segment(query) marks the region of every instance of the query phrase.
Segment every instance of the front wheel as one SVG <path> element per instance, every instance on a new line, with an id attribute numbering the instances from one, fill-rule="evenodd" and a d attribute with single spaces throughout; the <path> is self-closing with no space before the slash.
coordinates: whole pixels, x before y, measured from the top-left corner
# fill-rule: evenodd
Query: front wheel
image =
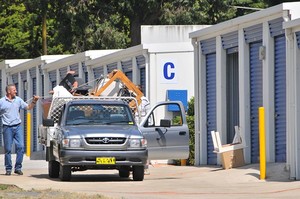
<path id="1" fill-rule="evenodd" d="M 59 162 L 52 160 L 53 161 L 49 161 L 48 164 L 48 174 L 50 178 L 58 178 L 59 176 L 60 166 Z"/>
<path id="2" fill-rule="evenodd" d="M 60 165 L 60 169 L 59 176 L 61 181 L 70 181 L 71 179 L 71 168 L 70 166 L 66 166 Z"/>
<path id="3" fill-rule="evenodd" d="M 133 169 L 133 180 L 136 181 L 143 181 L 144 177 L 144 166 L 134 166 Z"/>
<path id="4" fill-rule="evenodd" d="M 128 178 L 130 174 L 130 167 L 126 166 L 122 166 L 121 168 L 120 166 L 119 172 L 119 176 L 122 178 Z"/>

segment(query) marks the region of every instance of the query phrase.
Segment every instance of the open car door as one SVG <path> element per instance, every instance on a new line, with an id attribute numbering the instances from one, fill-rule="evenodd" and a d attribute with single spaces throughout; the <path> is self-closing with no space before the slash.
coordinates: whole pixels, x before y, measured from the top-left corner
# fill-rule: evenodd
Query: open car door
<path id="1" fill-rule="evenodd" d="M 189 155 L 189 131 L 186 119 L 184 108 L 182 102 L 178 101 L 168 101 L 166 102 L 161 102 L 157 104 L 149 111 L 147 115 L 140 124 L 140 129 L 143 134 L 147 140 L 148 152 L 148 160 L 171 159 L 187 159 Z"/>

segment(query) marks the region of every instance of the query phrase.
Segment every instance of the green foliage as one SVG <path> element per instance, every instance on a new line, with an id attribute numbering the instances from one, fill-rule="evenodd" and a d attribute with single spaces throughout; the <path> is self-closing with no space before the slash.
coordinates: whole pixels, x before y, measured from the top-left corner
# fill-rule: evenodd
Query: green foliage
<path id="1" fill-rule="evenodd" d="M 140 25 L 181 25 L 204 24 L 214 24 L 239 16 L 241 16 L 255 11 L 248 9 L 236 8 L 235 6 L 262 8 L 275 3 L 267 0 L 226 0 L 222 1 L 208 0 L 142 0 L 138 1 L 132 0 L 106 0 L 102 1 L 90 0 L 73 1 L 73 0 L 12 0 L 8 1 L 3 1 L 0 6 L 0 59 L 19 58 L 34 58 L 42 55 L 42 19 L 46 17 L 47 25 L 47 48 L 48 54 L 55 54 L 76 53 L 96 49 L 106 49 L 125 48 L 140 44 L 141 37 L 140 30 Z M 278 3 L 281 1 L 273 1 Z"/>
<path id="2" fill-rule="evenodd" d="M 30 31 L 32 15 L 26 11 L 24 4 L 20 3 L 18 4 L 2 4 L 0 8 L 0 59 L 6 59 L 18 57 L 19 58 L 28 58 L 30 54 L 29 52 L 30 42 Z"/>

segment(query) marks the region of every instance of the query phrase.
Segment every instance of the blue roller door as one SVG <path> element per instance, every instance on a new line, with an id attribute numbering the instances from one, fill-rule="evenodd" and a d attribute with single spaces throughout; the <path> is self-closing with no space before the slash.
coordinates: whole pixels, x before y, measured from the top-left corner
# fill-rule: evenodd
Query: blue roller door
<path id="1" fill-rule="evenodd" d="M 24 110 L 23 120 L 24 136 L 24 145 L 27 153 L 27 137 L 28 133 L 29 133 L 31 132 L 27 132 L 27 110 Z M 27 94 L 26 90 L 24 90 L 23 99 L 26 103 L 27 99 Z M 24 88 L 26 87 L 27 83 L 26 79 L 25 81 L 22 80 L 23 85 L 21 86 Z"/>
<path id="2" fill-rule="evenodd" d="M 216 131 L 216 55 L 217 54 L 213 53 L 211 54 L 207 54 L 206 57 L 206 92 L 207 100 L 206 98 L 207 114 L 207 163 L 210 164 L 216 164 L 217 162 L 217 157 L 216 153 L 213 152 L 214 148 L 211 135 L 211 131 Z"/>
<path id="3" fill-rule="evenodd" d="M 296 39 L 297 41 L 297 45 L 300 50 L 300 32 L 295 32 Z"/>
<path id="4" fill-rule="evenodd" d="M 107 72 L 108 74 L 114 70 L 115 69 L 117 69 L 117 62 L 109 64 L 107 66 Z"/>
<path id="5" fill-rule="evenodd" d="M 101 77 L 102 74 L 103 76 L 104 70 L 102 66 L 98 67 L 93 68 L 94 79 L 95 78 L 96 79 Z"/>
<path id="6" fill-rule="evenodd" d="M 129 61 L 123 61 L 121 62 L 122 68 L 123 71 L 126 76 L 132 81 L 132 60 L 127 60 Z"/>
<path id="7" fill-rule="evenodd" d="M 136 57 L 137 66 L 140 72 L 140 83 L 139 83 L 142 89 L 144 94 L 146 93 L 146 72 L 145 68 L 146 62 L 145 57 L 142 55 L 140 55 Z"/>
<path id="8" fill-rule="evenodd" d="M 212 139 L 211 135 L 211 131 L 216 131 L 216 52 L 216 40 L 215 38 L 211 38 L 206 40 L 200 41 L 201 49 L 202 53 L 205 55 L 206 59 L 206 94 L 207 128 L 207 163 L 211 165 L 212 164 L 217 164 L 217 154 L 213 152 L 214 148 Z"/>
<path id="9" fill-rule="evenodd" d="M 68 71 L 68 68 L 66 67 L 62 67 L 64 68 L 59 68 L 60 80 L 61 78 L 61 80 L 65 78 Z"/>
<path id="10" fill-rule="evenodd" d="M 75 75 L 78 75 L 79 73 L 79 66 L 77 62 L 76 64 L 74 64 L 70 65 L 70 70 L 75 71 Z"/>
<path id="11" fill-rule="evenodd" d="M 36 106 L 35 106 L 32 111 L 32 149 L 33 151 L 37 151 L 37 113 Z M 36 72 L 36 68 L 31 68 L 29 71 L 31 79 L 32 79 L 32 93 L 33 95 L 37 95 L 37 87 Z"/>
<path id="12" fill-rule="evenodd" d="M 249 44 L 249 48 L 250 54 L 249 53 L 250 63 L 249 61 L 250 69 L 250 116 L 251 138 L 251 162 L 256 164 L 259 160 L 259 151 L 258 128 L 258 108 L 263 105 L 262 94 L 262 63 L 259 59 L 259 49 L 262 44 L 262 24 L 258 24 L 253 26 L 245 28 L 244 31 L 245 42 Z"/>
<path id="13" fill-rule="evenodd" d="M 56 71 L 54 70 L 55 71 L 50 71 L 49 73 L 50 87 L 52 89 L 57 85 L 56 78 Z"/>
<path id="14" fill-rule="evenodd" d="M 286 48 L 285 43 L 286 45 L 285 35 L 283 35 L 274 37 L 275 49 L 275 162 L 286 162 L 286 56 L 285 51 L 286 53 Z"/>
<path id="15" fill-rule="evenodd" d="M 250 43 L 250 103 L 251 125 L 251 162 L 256 164 L 259 160 L 259 149 L 258 128 L 258 108 L 262 106 L 263 105 L 262 98 L 262 63 L 259 59 L 259 49 L 262 44 L 262 42 L 257 42 L 253 43 Z"/>
<path id="16" fill-rule="evenodd" d="M 83 62 L 82 63 L 82 68 L 84 76 L 85 83 L 89 82 L 88 81 L 88 74 L 89 76 L 86 64 Z"/>

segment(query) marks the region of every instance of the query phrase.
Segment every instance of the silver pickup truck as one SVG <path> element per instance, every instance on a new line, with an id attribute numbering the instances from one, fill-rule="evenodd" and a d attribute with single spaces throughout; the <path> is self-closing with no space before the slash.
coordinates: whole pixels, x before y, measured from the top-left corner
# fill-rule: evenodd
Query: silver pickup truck
<path id="1" fill-rule="evenodd" d="M 87 98 L 81 97 L 79 98 L 74 97 L 70 98 L 54 98 L 51 105 L 48 118 L 43 120 L 43 124 L 39 129 L 39 141 L 46 146 L 46 159 L 48 162 L 48 169 L 49 177 L 54 178 L 58 177 L 63 181 L 67 181 L 71 180 L 71 173 L 77 171 L 82 171 L 90 169 L 118 169 L 120 178 L 128 178 L 132 171 L 132 177 L 134 181 L 142 181 L 144 178 L 144 167 L 148 159 L 187 159 L 189 151 L 189 134 L 183 108 L 181 102 L 166 102 L 158 104 L 150 111 L 140 125 L 137 125 L 134 119 L 133 110 L 130 106 L 135 99 L 122 98 L 116 99 Z M 178 109 L 175 116 L 181 117 L 179 124 L 172 124 L 172 119 L 169 117 L 174 117 L 174 112 L 170 115 L 166 114 L 162 114 L 161 111 L 165 113 L 168 106 L 176 106 Z"/>

